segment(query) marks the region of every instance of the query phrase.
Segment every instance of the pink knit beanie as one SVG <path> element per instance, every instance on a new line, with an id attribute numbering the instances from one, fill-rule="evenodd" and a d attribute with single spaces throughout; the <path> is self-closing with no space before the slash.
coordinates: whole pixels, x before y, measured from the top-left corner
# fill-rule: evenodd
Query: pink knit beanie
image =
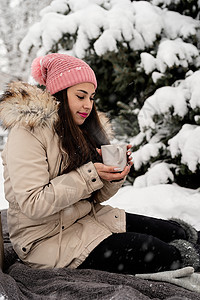
<path id="1" fill-rule="evenodd" d="M 59 91 L 60 91 L 66 88 L 80 83 L 87 82 L 93 83 L 96 90 L 97 84 L 96 78 L 94 72 L 89 65 L 82 60 L 69 55 L 56 53 L 52 53 L 42 57 L 38 57 L 34 59 L 31 68 L 31 74 L 36 81 L 41 85 L 45 85 L 47 89 L 52 95 Z"/>

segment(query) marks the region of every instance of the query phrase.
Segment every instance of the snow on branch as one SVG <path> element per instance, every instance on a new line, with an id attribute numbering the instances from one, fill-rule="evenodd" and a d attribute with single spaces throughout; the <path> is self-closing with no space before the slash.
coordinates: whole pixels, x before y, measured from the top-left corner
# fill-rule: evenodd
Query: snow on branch
<path id="1" fill-rule="evenodd" d="M 174 176 L 171 170 L 170 169 L 171 166 L 169 164 L 162 162 L 157 164 L 156 164 L 149 169 L 144 175 L 139 176 L 135 179 L 133 187 L 138 188 L 155 185 L 162 184 L 166 184 L 174 181 Z"/>
<path id="2" fill-rule="evenodd" d="M 186 78 L 186 79 L 176 83 L 175 81 L 174 86 L 167 86 L 157 89 L 155 93 L 146 100 L 143 106 L 138 115 L 138 121 L 141 131 L 145 132 L 148 128 L 155 129 L 156 124 L 155 117 L 157 115 L 163 115 L 172 114 L 172 116 L 177 116 L 183 118 L 187 114 L 189 110 L 200 109 L 200 84 L 199 86 L 200 78 L 200 71 L 196 71 L 191 75 Z"/>
<path id="3" fill-rule="evenodd" d="M 141 132 L 135 137 L 131 141 L 133 145 L 139 146 L 139 149 L 133 153 L 134 170 L 140 170 L 146 165 L 151 167 L 144 172 L 144 175 L 137 177 L 134 182 L 135 187 L 147 186 L 154 184 L 173 182 L 173 176 L 178 176 L 183 169 L 194 174 L 199 172 L 200 166 L 200 103 L 200 71 L 193 72 L 191 70 L 185 79 L 174 83 L 174 86 L 167 86 L 157 89 L 155 93 L 146 100 L 138 116 L 138 120 Z M 160 150 L 165 150 L 164 156 L 160 154 Z M 161 163 L 163 157 L 165 157 L 163 163 Z"/>
<path id="4" fill-rule="evenodd" d="M 182 128 L 178 133 L 178 134 L 168 141 L 169 145 L 169 149 L 171 152 L 172 159 L 173 158 L 177 156 L 181 156 L 181 162 L 186 165 L 187 165 L 189 169 L 193 172 L 195 172 L 197 168 L 198 165 L 200 165 L 200 127 L 195 125 L 188 124 L 184 124 Z"/>
<path id="5" fill-rule="evenodd" d="M 164 150 L 166 148 L 164 144 L 160 142 L 161 143 L 147 144 L 145 145 L 138 150 L 133 152 L 132 156 L 132 160 L 134 165 L 134 169 L 137 170 L 141 168 L 142 164 L 144 164 L 148 163 L 150 159 L 158 156 L 160 150 Z"/>
<path id="6" fill-rule="evenodd" d="M 154 117 L 161 114 L 164 115 L 171 111 L 173 108 L 173 114 L 182 117 L 188 112 L 187 103 L 188 98 L 189 100 L 189 92 L 188 90 L 177 87 L 165 86 L 167 87 L 162 87 L 156 90 L 156 92 L 146 100 L 143 106 L 138 115 L 138 120 L 141 131 L 145 131 L 148 128 L 154 129 L 156 124 L 155 123 Z"/>
<path id="7" fill-rule="evenodd" d="M 187 59 L 196 55 L 198 51 L 193 47 L 174 40 L 180 37 L 187 39 L 195 34 L 197 29 L 200 25 L 199 21 L 193 19 L 175 12 L 164 10 L 146 1 L 114 0 L 55 0 L 40 12 L 41 20 L 38 24 L 32 26 L 20 44 L 20 48 L 24 53 L 28 53 L 33 46 L 37 49 L 38 55 L 42 55 L 52 51 L 55 44 L 59 44 L 62 37 L 66 35 L 72 36 L 74 40 L 67 49 L 60 44 L 58 48 L 61 53 L 70 50 L 72 54 L 82 58 L 86 55 L 89 47 L 100 56 L 104 54 L 108 51 L 117 51 L 119 42 L 127 44 L 133 50 L 142 50 L 153 46 L 159 35 L 161 39 L 158 55 L 153 60 L 149 55 L 150 62 L 143 55 L 142 64 L 147 73 L 151 72 L 155 67 L 162 72 L 166 66 L 180 63 L 185 64 Z M 163 48 L 171 51 L 168 55 L 164 52 Z M 168 41 L 172 42 L 166 47 Z M 168 59 L 172 54 L 172 59 Z M 179 55 L 179 61 L 176 60 Z M 146 65 L 150 63 L 151 66 Z"/>

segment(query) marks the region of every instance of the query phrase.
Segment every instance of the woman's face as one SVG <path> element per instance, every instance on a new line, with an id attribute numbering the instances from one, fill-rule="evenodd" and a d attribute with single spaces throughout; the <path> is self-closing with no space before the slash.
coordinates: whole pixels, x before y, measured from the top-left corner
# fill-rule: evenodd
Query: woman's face
<path id="1" fill-rule="evenodd" d="M 95 93 L 95 88 L 93 84 L 89 83 L 85 82 L 87 83 L 81 83 L 68 88 L 67 91 L 68 102 L 70 111 L 72 115 L 74 122 L 78 125 L 82 125 L 86 119 L 89 115 L 92 109 Z"/>

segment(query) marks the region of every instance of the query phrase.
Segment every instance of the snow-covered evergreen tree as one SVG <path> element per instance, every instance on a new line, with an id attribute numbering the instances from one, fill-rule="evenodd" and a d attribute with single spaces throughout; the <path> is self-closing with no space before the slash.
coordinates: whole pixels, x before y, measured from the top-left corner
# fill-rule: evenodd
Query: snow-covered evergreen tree
<path id="1" fill-rule="evenodd" d="M 198 66 L 196 59 L 199 53 L 197 49 L 197 31 L 199 27 L 199 22 L 192 18 L 162 7 L 164 1 L 157 1 L 161 7 L 154 5 L 155 0 L 150 1 L 110 0 L 55 0 L 40 12 L 41 21 L 36 23 L 30 28 L 28 33 L 21 43 L 21 48 L 29 57 L 30 49 L 37 49 L 37 56 L 52 52 L 67 52 L 88 61 L 97 73 L 99 85 L 98 92 L 99 100 L 99 109 L 108 110 L 115 115 L 119 112 L 118 101 L 134 106 L 136 108 L 141 108 L 145 99 L 161 86 L 174 83 L 174 79 L 184 78 L 186 72 L 192 68 L 197 70 Z M 135 132 L 133 127 L 132 135 Z"/>
<path id="2" fill-rule="evenodd" d="M 199 54 L 199 37 L 200 23 L 198 14 L 200 6 L 199 0 L 155 0 L 147 1 L 115 0 L 55 0 L 40 12 L 41 20 L 32 26 L 19 46 L 27 58 L 33 50 L 38 56 L 53 52 L 68 53 L 88 61 L 96 72 L 99 84 L 97 102 L 99 109 L 106 111 L 114 118 L 113 123 L 120 138 L 133 141 L 135 147 L 134 158 L 133 178 L 138 177 L 134 184 L 138 186 L 153 184 L 163 182 L 176 182 L 182 185 L 194 187 L 198 186 L 196 179 L 199 174 L 199 164 L 198 159 L 194 160 L 194 152 L 191 159 L 185 157 L 185 144 L 178 144 L 187 136 L 191 137 L 193 132 L 198 132 L 199 112 L 199 106 L 197 99 L 195 105 L 192 99 L 200 97 L 200 92 L 196 88 L 194 95 L 191 87 L 199 75 L 198 70 L 200 65 Z M 190 140 L 191 149 L 196 149 Z M 139 129 L 137 123 L 137 114 L 138 115 Z M 139 135 L 133 137 L 140 131 Z"/>
<path id="3" fill-rule="evenodd" d="M 193 72 L 189 72 L 184 80 L 177 81 L 171 86 L 161 87 L 151 96 L 146 100 L 138 115 L 138 120 L 141 132 L 131 140 L 134 148 L 133 158 L 134 164 L 134 177 L 136 178 L 134 184 L 137 187 L 145 186 L 162 183 L 168 183 L 175 182 L 182 186 L 193 188 L 198 188 L 200 185 L 199 179 L 200 175 L 200 87 L 200 71 Z"/>

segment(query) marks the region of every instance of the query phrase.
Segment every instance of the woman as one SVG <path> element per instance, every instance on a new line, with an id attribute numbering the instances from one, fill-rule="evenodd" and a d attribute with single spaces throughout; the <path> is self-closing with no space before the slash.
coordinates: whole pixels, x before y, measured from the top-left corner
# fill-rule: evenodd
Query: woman
<path id="1" fill-rule="evenodd" d="M 196 250 L 197 232 L 192 226 L 180 220 L 165 221 L 127 213 L 119 209 L 101 205 L 118 191 L 130 170 L 131 163 L 129 158 L 129 163 L 121 173 L 117 172 L 116 167 L 107 166 L 102 163 L 100 147 L 104 144 L 109 144 L 109 138 L 107 134 L 109 126 L 105 121 L 105 117 L 97 114 L 94 101 L 97 84 L 94 72 L 86 63 L 79 59 L 63 54 L 49 54 L 43 57 L 35 59 L 32 65 L 32 75 L 40 84 L 46 86 L 46 90 L 43 91 L 35 86 L 19 82 L 12 83 L 9 90 L 2 96 L 0 107 L 2 121 L 5 127 L 10 129 L 8 140 L 2 155 L 4 167 L 5 191 L 6 198 L 9 202 L 8 221 L 10 237 L 14 249 L 22 261 L 33 268 L 57 268 L 66 266 L 72 268 L 90 268 L 131 274 L 174 269 L 185 266 L 190 265 L 197 269 L 199 265 L 199 256 Z M 126 148 L 129 154 L 130 144 Z"/>

